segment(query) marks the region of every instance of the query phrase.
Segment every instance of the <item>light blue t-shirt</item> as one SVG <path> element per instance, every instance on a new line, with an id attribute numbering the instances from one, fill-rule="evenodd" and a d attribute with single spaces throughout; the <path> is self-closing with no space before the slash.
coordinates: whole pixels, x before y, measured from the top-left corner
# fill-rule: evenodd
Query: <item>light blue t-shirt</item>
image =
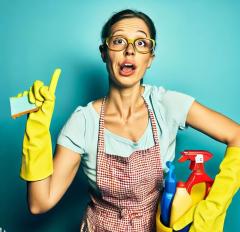
<path id="1" fill-rule="evenodd" d="M 165 162 L 174 160 L 175 154 L 176 137 L 178 129 L 182 129 L 186 128 L 186 118 L 190 107 L 194 100 L 194 98 L 188 95 L 179 92 L 167 90 L 165 88 L 147 84 L 141 84 L 145 87 L 143 95 L 149 106 L 153 110 L 156 122 L 159 139 L 163 169 L 165 171 L 167 170 Z M 66 123 L 58 136 L 57 143 L 77 153 L 81 154 L 81 164 L 91 186 L 96 190 L 96 167 L 97 147 L 100 115 L 94 109 L 91 101 L 85 106 L 78 106 Z M 149 117 L 147 128 L 141 138 L 136 142 L 118 135 L 105 128 L 104 133 L 105 146 L 104 150 L 107 153 L 128 157 L 134 150 L 146 149 L 154 145 L 151 122 Z"/>

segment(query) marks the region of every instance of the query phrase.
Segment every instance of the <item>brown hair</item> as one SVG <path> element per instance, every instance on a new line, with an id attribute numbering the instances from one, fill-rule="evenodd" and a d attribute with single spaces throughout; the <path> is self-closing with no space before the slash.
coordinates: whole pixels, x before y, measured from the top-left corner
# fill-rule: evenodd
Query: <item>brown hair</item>
<path id="1" fill-rule="evenodd" d="M 155 40 L 156 38 L 156 30 L 153 22 L 150 17 L 143 13 L 135 10 L 126 9 L 118 12 L 112 15 L 109 19 L 104 25 L 102 29 L 101 36 L 102 42 L 104 43 L 106 38 L 110 35 L 112 25 L 123 19 L 130 18 L 139 18 L 143 20 L 146 24 L 147 25 L 150 32 L 150 37 Z"/>

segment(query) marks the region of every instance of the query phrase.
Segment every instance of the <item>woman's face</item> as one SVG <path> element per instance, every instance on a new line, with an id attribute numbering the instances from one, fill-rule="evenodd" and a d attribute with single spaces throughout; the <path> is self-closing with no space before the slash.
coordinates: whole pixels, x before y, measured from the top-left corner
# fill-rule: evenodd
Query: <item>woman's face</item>
<path id="1" fill-rule="evenodd" d="M 102 55 L 103 59 L 106 63 L 107 68 L 109 73 L 109 78 L 116 84 L 122 86 L 129 87 L 135 84 L 141 80 L 146 70 L 150 66 L 154 56 L 151 52 L 144 54 L 140 53 L 134 48 L 132 44 L 128 44 L 128 45 L 124 50 L 120 51 L 113 51 L 109 49 L 105 52 L 103 50 Z M 150 34 L 149 30 L 147 26 L 143 20 L 138 18 L 131 18 L 127 19 L 123 19 L 119 21 L 112 26 L 110 36 L 122 36 L 128 39 L 146 38 L 150 38 Z M 116 41 L 117 43 L 121 43 L 121 39 L 120 41 Z"/>

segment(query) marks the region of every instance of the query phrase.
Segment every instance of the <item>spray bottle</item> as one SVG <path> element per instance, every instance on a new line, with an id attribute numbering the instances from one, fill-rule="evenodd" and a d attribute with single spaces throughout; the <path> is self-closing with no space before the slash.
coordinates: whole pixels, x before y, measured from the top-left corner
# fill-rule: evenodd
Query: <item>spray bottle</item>
<path id="1" fill-rule="evenodd" d="M 189 167 L 192 172 L 186 182 L 180 182 L 177 186 L 177 190 L 172 203 L 170 222 L 171 226 L 193 205 L 197 203 L 201 200 L 205 198 L 208 194 L 213 183 L 213 179 L 208 176 L 205 172 L 204 167 L 204 162 L 205 162 L 212 158 L 213 155 L 210 152 L 202 150 L 186 150 L 180 153 L 183 155 L 177 161 L 182 162 L 190 160 L 190 165 Z M 177 232 L 184 232 L 189 231 L 190 225 L 186 225 L 188 226 Z"/>
<path id="2" fill-rule="evenodd" d="M 172 163 L 168 161 L 166 164 L 169 169 L 169 171 L 165 179 L 165 187 L 161 200 L 161 217 L 160 219 L 162 223 L 166 226 L 169 226 L 170 221 L 170 217 L 172 201 L 174 197 L 176 190 L 176 178 L 174 172 L 175 167 Z"/>
<path id="3" fill-rule="evenodd" d="M 198 202 L 203 199 L 205 199 L 209 192 L 214 180 L 210 177 L 207 174 L 204 169 L 204 162 L 205 162 L 209 160 L 214 156 L 209 152 L 204 150 L 186 150 L 180 153 L 183 155 L 180 157 L 178 161 L 180 162 L 184 162 L 185 161 L 190 160 L 190 164 L 189 169 L 193 171 L 192 172 L 189 177 L 185 183 L 187 191 L 192 196 L 194 204 Z M 201 183 L 203 183 L 204 190 L 205 191 L 200 193 L 200 189 L 199 191 L 193 191 L 193 187 L 196 187 L 196 190 L 198 186 L 202 186 Z M 201 196 L 200 200 L 198 197 Z M 196 196 L 195 197 L 195 192 L 196 192 Z"/>

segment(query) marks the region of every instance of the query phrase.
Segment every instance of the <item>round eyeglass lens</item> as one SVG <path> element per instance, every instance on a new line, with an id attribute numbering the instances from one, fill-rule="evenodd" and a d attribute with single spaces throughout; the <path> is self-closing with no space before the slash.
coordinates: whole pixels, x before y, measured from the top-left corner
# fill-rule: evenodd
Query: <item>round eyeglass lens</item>
<path id="1" fill-rule="evenodd" d="M 137 39 L 135 42 L 135 45 L 136 49 L 140 52 L 146 53 L 151 51 L 153 48 L 153 41 L 149 39 L 145 38 L 141 39 Z"/>
<path id="2" fill-rule="evenodd" d="M 122 50 L 126 47 L 127 43 L 126 39 L 121 37 L 112 37 L 110 38 L 109 38 L 108 42 L 107 46 L 108 45 L 110 49 L 117 51 L 121 51 Z"/>

